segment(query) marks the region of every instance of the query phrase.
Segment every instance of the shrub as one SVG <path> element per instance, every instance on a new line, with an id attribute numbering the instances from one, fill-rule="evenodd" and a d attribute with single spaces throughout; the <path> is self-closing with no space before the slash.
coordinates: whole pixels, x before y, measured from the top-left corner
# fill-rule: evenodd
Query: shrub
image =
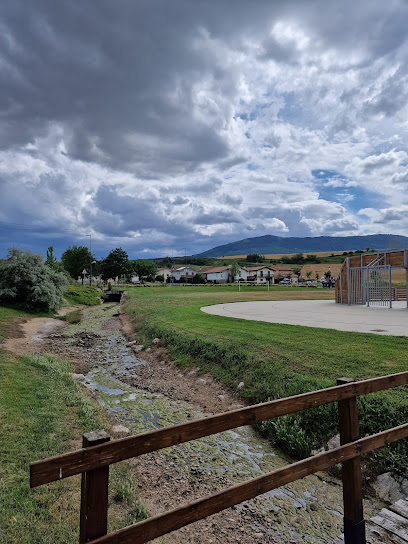
<path id="1" fill-rule="evenodd" d="M 102 299 L 106 298 L 105 294 L 94 287 L 90 286 L 70 285 L 72 286 L 68 286 L 64 294 L 65 299 L 71 304 L 78 304 L 91 306 L 100 304 Z"/>
<path id="2" fill-rule="evenodd" d="M 53 311 L 62 306 L 63 300 L 63 290 L 67 282 L 65 275 L 61 273 L 56 272 L 44 263 L 41 255 L 32 254 L 29 250 L 25 251 L 15 248 L 9 250 L 8 258 L 0 261 L 0 301 L 12 303 L 17 303 L 30 310 L 35 311 Z"/>

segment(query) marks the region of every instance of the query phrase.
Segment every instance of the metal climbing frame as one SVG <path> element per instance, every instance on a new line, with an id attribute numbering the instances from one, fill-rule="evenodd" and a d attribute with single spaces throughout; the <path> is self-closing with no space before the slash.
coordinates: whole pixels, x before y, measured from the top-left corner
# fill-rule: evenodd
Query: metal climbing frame
<path id="1" fill-rule="evenodd" d="M 371 265 L 364 267 L 355 267 L 347 269 L 348 296 L 348 304 L 364 304 L 368 306 L 379 306 L 392 308 L 392 292 L 391 269 L 390 265 Z"/>

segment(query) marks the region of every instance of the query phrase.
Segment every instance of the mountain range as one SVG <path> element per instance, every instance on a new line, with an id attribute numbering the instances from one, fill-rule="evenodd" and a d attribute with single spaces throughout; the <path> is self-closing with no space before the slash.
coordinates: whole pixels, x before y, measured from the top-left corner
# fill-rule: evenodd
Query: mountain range
<path id="1" fill-rule="evenodd" d="M 379 250 L 388 249 L 393 249 L 400 250 L 404 248 L 408 248 L 408 237 L 400 235 L 384 234 L 372 235 L 340 237 L 323 236 L 315 237 L 282 237 L 267 235 L 245 239 L 215 247 L 200 254 L 194 256 L 199 257 L 218 257 L 240 255 L 246 255 L 250 253 L 254 253 L 263 255 L 270 254 L 309 253 L 317 252 L 363 250 L 367 248 Z"/>

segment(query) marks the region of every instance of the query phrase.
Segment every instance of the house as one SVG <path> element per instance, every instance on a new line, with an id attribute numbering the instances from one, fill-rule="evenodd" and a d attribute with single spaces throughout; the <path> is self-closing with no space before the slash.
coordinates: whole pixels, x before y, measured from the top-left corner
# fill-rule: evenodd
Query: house
<path id="1" fill-rule="evenodd" d="M 167 267 L 160 267 L 159 269 L 158 267 L 157 275 L 161 275 L 164 277 L 164 281 L 168 280 L 167 279 L 171 274 L 171 268 Z"/>
<path id="2" fill-rule="evenodd" d="M 174 280 L 179 281 L 182 275 L 183 276 L 187 279 L 186 280 L 192 279 L 196 272 L 194 269 L 189 266 L 185 266 L 181 267 L 171 271 L 169 275 L 170 275 Z"/>
<path id="3" fill-rule="evenodd" d="M 290 274 L 291 276 L 290 281 L 291 279 L 291 283 L 297 283 L 298 279 L 296 275 L 294 273 L 291 267 L 283 265 L 274 265 L 275 273 L 275 281 L 278 276 L 279 276 L 281 280 L 285 278 Z"/>
<path id="4" fill-rule="evenodd" d="M 247 277 L 247 269 L 240 266 L 238 272 L 234 278 L 231 275 L 231 265 L 223 265 L 225 266 L 211 267 L 204 267 L 200 269 L 199 273 L 205 277 L 208 282 L 219 283 L 225 283 L 242 280 L 246 281 Z"/>
<path id="5" fill-rule="evenodd" d="M 274 267 L 266 265 L 260 265 L 262 266 L 250 267 L 246 268 L 247 274 L 247 281 L 251 281 L 260 284 L 268 284 L 266 283 L 275 284 L 275 277 L 278 275 Z"/>
<path id="6" fill-rule="evenodd" d="M 208 282 L 219 283 L 227 283 L 229 279 L 231 266 L 205 267 L 200 269 L 199 273 L 205 277 Z"/>

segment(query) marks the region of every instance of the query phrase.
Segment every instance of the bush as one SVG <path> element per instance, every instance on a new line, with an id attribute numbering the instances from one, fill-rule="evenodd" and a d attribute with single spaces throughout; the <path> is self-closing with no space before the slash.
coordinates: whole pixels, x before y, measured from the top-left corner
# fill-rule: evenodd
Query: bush
<path id="1" fill-rule="evenodd" d="M 94 287 L 90 286 L 72 285 L 68 286 L 64 294 L 65 299 L 71 304 L 75 304 L 86 305 L 91 306 L 100 304 L 102 299 L 106 298 L 105 294 Z"/>
<path id="2" fill-rule="evenodd" d="M 56 272 L 44 263 L 41 255 L 34 254 L 29 251 L 24 251 L 13 247 L 9 252 L 8 258 L 0 261 L 0 302 L 17 303 L 30 310 L 47 312 L 52 311 L 62 306 L 63 300 L 63 291 L 67 281 L 64 274 Z"/>

